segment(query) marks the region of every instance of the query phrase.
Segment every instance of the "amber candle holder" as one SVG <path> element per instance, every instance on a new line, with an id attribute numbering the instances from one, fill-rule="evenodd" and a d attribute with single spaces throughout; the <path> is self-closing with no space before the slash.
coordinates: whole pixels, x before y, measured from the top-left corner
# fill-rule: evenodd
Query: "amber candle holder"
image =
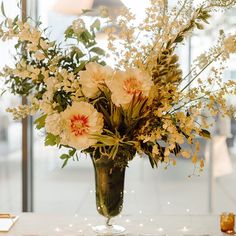
<path id="1" fill-rule="evenodd" d="M 220 222 L 221 230 L 222 232 L 230 234 L 234 234 L 235 217 L 234 213 L 222 213 L 220 217 Z"/>

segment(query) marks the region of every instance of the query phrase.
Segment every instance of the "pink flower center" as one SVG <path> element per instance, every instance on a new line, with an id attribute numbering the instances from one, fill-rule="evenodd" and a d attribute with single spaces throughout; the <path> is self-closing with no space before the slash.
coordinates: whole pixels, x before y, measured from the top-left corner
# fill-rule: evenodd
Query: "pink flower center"
<path id="1" fill-rule="evenodd" d="M 71 128 L 72 134 L 73 132 L 75 136 L 81 136 L 88 133 L 89 124 L 88 123 L 88 117 L 83 115 L 75 115 L 70 119 L 71 123 Z"/>
<path id="2" fill-rule="evenodd" d="M 143 91 L 140 89 L 142 84 L 139 80 L 135 79 L 137 78 L 132 78 L 132 77 L 124 81 L 123 87 L 126 92 L 131 95 L 139 94 Z"/>

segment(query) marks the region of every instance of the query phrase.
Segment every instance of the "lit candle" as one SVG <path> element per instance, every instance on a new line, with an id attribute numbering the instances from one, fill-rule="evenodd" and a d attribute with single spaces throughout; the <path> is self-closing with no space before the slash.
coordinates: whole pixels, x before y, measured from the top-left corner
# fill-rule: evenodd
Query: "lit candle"
<path id="1" fill-rule="evenodd" d="M 220 217 L 220 221 L 221 231 L 227 233 L 234 233 L 234 229 L 235 215 L 232 213 L 222 213 Z"/>

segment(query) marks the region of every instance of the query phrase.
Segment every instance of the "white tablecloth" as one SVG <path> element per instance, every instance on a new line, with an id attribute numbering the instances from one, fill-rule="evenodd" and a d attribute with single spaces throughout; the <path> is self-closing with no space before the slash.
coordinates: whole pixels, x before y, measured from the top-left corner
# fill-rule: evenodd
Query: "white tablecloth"
<path id="1" fill-rule="evenodd" d="M 125 227 L 127 231 L 124 235 L 130 236 L 139 235 L 166 235 L 170 236 L 189 235 L 212 235 L 210 236 L 224 235 L 220 232 L 219 225 L 219 216 L 189 216 L 154 216 L 151 217 L 142 215 L 136 216 L 123 216 L 115 218 L 114 222 Z M 60 235 L 69 236 L 84 235 L 88 236 L 96 235 L 91 229 L 92 224 L 93 225 L 103 224 L 103 217 L 82 217 L 77 215 L 73 216 L 50 216 L 27 213 L 22 213 L 18 221 L 8 233 L 0 233 L 0 235 L 13 236 L 49 236 Z"/>

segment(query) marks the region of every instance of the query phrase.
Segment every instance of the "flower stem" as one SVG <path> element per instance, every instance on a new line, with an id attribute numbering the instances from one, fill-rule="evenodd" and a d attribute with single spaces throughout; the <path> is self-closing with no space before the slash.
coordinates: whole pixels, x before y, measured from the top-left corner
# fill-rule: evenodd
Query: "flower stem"
<path id="1" fill-rule="evenodd" d="M 212 64 L 219 56 L 222 56 L 220 55 L 224 52 L 219 53 L 215 58 L 214 56 L 214 59 L 209 62 L 209 63 L 205 65 L 203 69 L 198 73 L 196 73 L 198 74 L 194 76 L 194 78 L 189 81 L 189 83 L 180 91 L 182 92 L 191 84 L 192 84 L 193 81 L 201 74 L 202 74 L 203 71 L 207 68 L 208 68 L 208 66 Z"/>

